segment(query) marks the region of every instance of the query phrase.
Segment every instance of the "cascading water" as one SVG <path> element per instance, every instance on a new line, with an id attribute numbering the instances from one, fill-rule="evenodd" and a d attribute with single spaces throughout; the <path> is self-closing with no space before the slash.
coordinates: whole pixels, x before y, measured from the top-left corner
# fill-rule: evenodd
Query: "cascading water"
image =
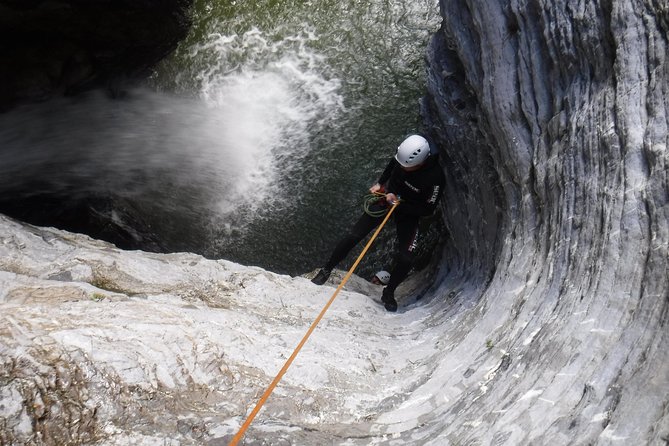
<path id="1" fill-rule="evenodd" d="M 79 97 L 26 106 L 0 116 L 0 211 L 41 224 L 52 224 L 111 240 L 124 247 L 164 251 L 190 251 L 265 267 L 281 272 L 302 273 L 319 265 L 339 233 L 359 214 L 361 197 L 379 173 L 399 140 L 418 126 L 418 101 L 423 93 L 423 53 L 429 33 L 435 30 L 438 20 L 437 2 L 308 3 L 240 2 L 222 5 L 196 1 L 192 31 L 173 55 L 161 64 L 146 86 L 126 92 L 119 100 L 94 92 Z M 381 253 L 370 259 L 370 270 L 385 261 Z"/>

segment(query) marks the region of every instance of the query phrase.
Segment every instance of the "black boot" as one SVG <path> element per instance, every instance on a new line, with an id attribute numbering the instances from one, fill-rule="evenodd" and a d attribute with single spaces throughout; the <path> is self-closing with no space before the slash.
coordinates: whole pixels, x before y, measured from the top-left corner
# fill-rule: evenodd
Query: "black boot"
<path id="1" fill-rule="evenodd" d="M 398 305 L 394 297 L 394 290 L 391 289 L 387 287 L 383 289 L 382 301 L 386 310 L 390 312 L 396 312 L 398 308 Z"/>
<path id="2" fill-rule="evenodd" d="M 331 274 L 332 271 L 328 269 L 324 268 L 322 268 L 311 281 L 315 284 L 318 285 L 323 285 L 328 279 Z"/>

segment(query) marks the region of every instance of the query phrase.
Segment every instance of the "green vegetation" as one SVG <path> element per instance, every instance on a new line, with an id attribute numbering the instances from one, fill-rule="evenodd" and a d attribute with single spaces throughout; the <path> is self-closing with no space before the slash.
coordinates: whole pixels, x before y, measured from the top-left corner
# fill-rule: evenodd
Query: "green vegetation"
<path id="1" fill-rule="evenodd" d="M 104 294 L 95 292 L 90 299 L 96 302 L 99 302 L 105 299 L 106 296 Z"/>

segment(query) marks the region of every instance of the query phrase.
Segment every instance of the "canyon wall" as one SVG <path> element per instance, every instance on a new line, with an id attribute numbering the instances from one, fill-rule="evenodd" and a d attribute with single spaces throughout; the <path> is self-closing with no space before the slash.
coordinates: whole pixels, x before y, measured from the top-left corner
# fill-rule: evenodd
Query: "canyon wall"
<path id="1" fill-rule="evenodd" d="M 492 343 L 505 346 L 509 361 L 529 377 L 518 378 L 510 371 L 498 374 L 478 401 L 469 403 L 464 413 L 487 413 L 488 422 L 474 430 L 490 432 L 514 422 L 533 426 L 538 444 L 570 442 L 608 444 L 616 437 L 635 444 L 660 444 L 667 441 L 667 398 L 662 389 L 669 387 L 669 371 L 667 350 L 669 222 L 667 128 L 668 80 L 667 38 L 669 11 L 665 2 L 649 1 L 529 1 L 441 1 L 443 24 L 429 48 L 429 94 L 423 105 L 423 115 L 443 149 L 450 188 L 444 209 L 451 238 L 445 254 L 452 276 L 485 290 L 477 306 Z M 534 407 L 514 412 L 512 400 L 535 390 L 551 403 L 536 401 Z"/>

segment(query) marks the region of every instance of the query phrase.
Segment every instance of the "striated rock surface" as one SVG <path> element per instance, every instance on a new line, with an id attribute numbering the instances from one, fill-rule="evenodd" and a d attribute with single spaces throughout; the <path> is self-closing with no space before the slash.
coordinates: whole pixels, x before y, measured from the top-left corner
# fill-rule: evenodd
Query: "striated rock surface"
<path id="1" fill-rule="evenodd" d="M 304 277 L 293 278 L 227 262 L 208 260 L 193 254 L 155 254 L 138 251 L 122 251 L 109 244 L 59 230 L 31 227 L 0 216 L 0 444 L 116 444 L 227 444 L 335 289 L 329 286 L 317 287 Z M 284 378 L 246 437 L 270 444 L 333 444 L 351 439 L 356 444 L 368 444 L 371 439 L 402 438 L 402 432 L 416 425 L 418 420 L 383 414 L 402 403 L 435 366 L 433 358 L 445 345 L 440 324 L 434 324 L 430 305 L 400 315 L 387 313 L 378 300 L 381 288 L 354 277 L 347 291 L 343 291 Z"/>
<path id="2" fill-rule="evenodd" d="M 429 92 L 422 105 L 425 122 L 442 148 L 449 187 L 443 206 L 449 235 L 436 281 L 421 300 L 403 298 L 399 314 L 388 314 L 374 300 L 381 290 L 361 281 L 340 296 L 248 431 L 247 444 L 527 445 L 532 444 L 665 445 L 669 440 L 669 329 L 669 230 L 667 130 L 667 38 L 669 10 L 663 2 L 441 1 L 444 22 L 428 50 Z M 308 281 L 189 254 L 162 255 L 120 250 L 108 244 L 53 229 L 38 229 L 0 216 L 0 444 L 227 444 L 334 289 L 314 286 Z"/>
<path id="3" fill-rule="evenodd" d="M 483 291 L 466 314 L 471 323 L 460 345 L 444 356 L 443 365 L 469 355 L 469 372 L 482 386 L 448 400 L 430 415 L 445 422 L 433 433 L 455 444 L 664 444 L 669 440 L 669 352 L 667 348 L 669 309 L 668 103 L 669 69 L 667 32 L 668 4 L 654 1 L 531 1 L 441 1 L 444 23 L 429 47 L 429 96 L 422 111 L 445 151 L 450 187 L 445 209 L 452 240 L 444 256 L 458 279 Z M 468 354 L 475 340 L 489 339 L 501 356 L 497 369 L 477 366 L 485 355 Z M 444 388 L 457 388 L 463 382 L 458 372 L 444 381 Z"/>

